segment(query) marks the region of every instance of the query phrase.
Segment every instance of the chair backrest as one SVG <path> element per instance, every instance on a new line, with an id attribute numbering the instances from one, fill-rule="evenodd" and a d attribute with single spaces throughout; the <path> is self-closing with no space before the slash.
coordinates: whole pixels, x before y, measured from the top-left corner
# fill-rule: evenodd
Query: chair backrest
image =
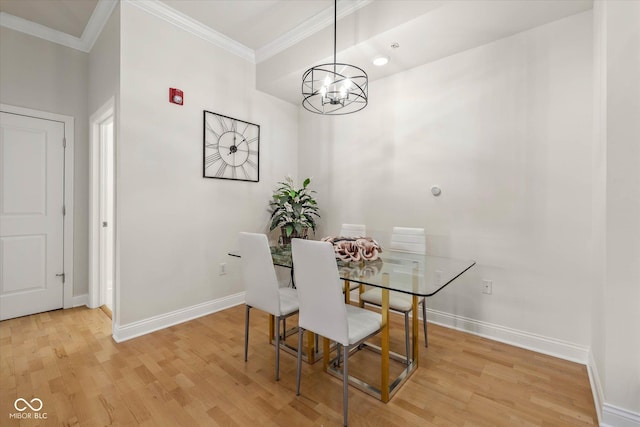
<path id="1" fill-rule="evenodd" d="M 366 237 L 366 226 L 362 224 L 342 224 L 341 229 L 339 236 L 344 237 Z"/>
<path id="2" fill-rule="evenodd" d="M 390 250 L 400 251 L 418 254 L 426 254 L 425 232 L 423 228 L 393 227 L 390 245 Z"/>
<path id="3" fill-rule="evenodd" d="M 241 255 L 242 275 L 245 288 L 245 300 L 246 304 L 275 315 L 280 315 L 280 303 L 279 286 L 276 275 L 267 238 L 264 234 L 241 232 L 239 235 L 239 243 Z"/>
<path id="4" fill-rule="evenodd" d="M 347 312 L 344 301 L 334 250 L 331 243 L 318 241 L 298 239 L 292 239 L 292 252 L 295 282 L 298 293 L 299 307 L 299 326 L 312 331 L 322 336 L 338 342 L 344 345 L 349 345 Z"/>

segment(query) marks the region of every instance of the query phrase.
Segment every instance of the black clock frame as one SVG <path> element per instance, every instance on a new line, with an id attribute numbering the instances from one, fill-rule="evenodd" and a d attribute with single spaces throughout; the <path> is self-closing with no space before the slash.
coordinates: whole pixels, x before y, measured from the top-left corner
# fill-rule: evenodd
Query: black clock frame
<path id="1" fill-rule="evenodd" d="M 260 125 L 217 113 L 205 110 L 203 110 L 203 178 L 221 179 L 237 181 L 254 182 L 259 182 L 260 174 Z M 242 123 L 246 124 L 245 131 L 251 126 L 255 127 L 257 130 L 256 145 L 257 158 L 255 163 L 256 175 L 256 179 L 249 178 L 245 178 L 218 176 L 207 175 L 207 148 L 212 148 L 207 146 L 207 115 L 215 116 L 217 120 L 221 122 L 225 119 L 238 123 Z M 234 139 L 234 144 L 230 147 L 230 153 L 235 153 L 237 150 Z M 247 159 L 238 166 L 242 165 L 248 161 L 250 154 L 248 154 Z M 238 131 L 234 130 L 235 133 L 242 135 Z M 219 141 L 222 134 L 218 137 L 218 141 Z M 226 163 L 224 159 L 221 161 Z"/>

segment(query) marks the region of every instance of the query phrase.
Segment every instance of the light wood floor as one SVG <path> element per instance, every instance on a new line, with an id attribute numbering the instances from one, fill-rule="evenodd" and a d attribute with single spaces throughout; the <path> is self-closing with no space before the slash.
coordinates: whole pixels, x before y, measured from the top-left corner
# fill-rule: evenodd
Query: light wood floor
<path id="1" fill-rule="evenodd" d="M 281 381 L 274 382 L 274 351 L 267 338 L 267 316 L 253 309 L 248 363 L 243 362 L 244 306 L 239 306 L 119 344 L 111 339 L 111 322 L 102 310 L 82 308 L 51 312 L 0 322 L 0 425 L 129 426 L 339 426 L 342 422 L 341 382 L 322 371 L 321 363 L 303 366 L 302 396 L 295 396 L 295 357 L 281 352 Z M 420 367 L 389 403 L 385 404 L 355 389 L 349 393 L 350 426 L 556 426 L 598 425 L 586 370 L 583 366 L 430 324 L 429 349 L 421 348 Z M 41 398 L 46 421 L 9 419 L 16 398 Z M 392 347 L 399 352 L 403 347 L 401 317 L 393 315 Z"/>

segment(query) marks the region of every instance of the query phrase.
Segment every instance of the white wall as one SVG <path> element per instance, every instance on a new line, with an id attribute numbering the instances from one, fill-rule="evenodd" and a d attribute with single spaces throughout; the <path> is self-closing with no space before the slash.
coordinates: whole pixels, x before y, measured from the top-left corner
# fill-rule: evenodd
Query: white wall
<path id="1" fill-rule="evenodd" d="M 396 225 L 425 227 L 428 237 L 428 251 L 432 254 L 475 259 L 479 264 L 439 296 L 429 299 L 431 309 L 548 339 L 570 347 L 586 349 L 590 342 L 591 276 L 590 268 L 592 189 L 592 15 L 589 11 L 371 83 L 369 107 L 357 114 L 332 118 L 300 112 L 300 176 L 314 176 L 323 220 L 320 236 L 337 232 L 341 222 L 363 223 L 384 241 L 386 232 Z M 481 279 L 493 279 L 493 296 L 481 295 Z M 436 183 L 444 192 L 436 199 L 428 189 Z"/>
<path id="2" fill-rule="evenodd" d="M 605 404 L 635 412 L 636 423 L 640 423 L 640 97 L 640 2 L 618 1 L 607 1 L 605 5 L 606 27 L 606 82 L 607 88 L 606 111 L 607 183 L 606 199 L 607 217 L 606 249 L 606 287 L 604 293 L 604 327 L 605 333 L 604 348 L 605 368 L 604 373 Z"/>
<path id="3" fill-rule="evenodd" d="M 116 105 L 118 105 L 119 93 L 120 65 L 120 8 L 117 4 L 112 13 L 91 50 L 89 55 L 88 82 L 88 106 L 89 116 L 94 113 L 108 101 L 112 97 L 116 98 Z"/>
<path id="4" fill-rule="evenodd" d="M 88 287 L 88 209 L 88 123 L 87 102 L 88 54 L 9 29 L 0 27 L 0 102 L 6 104 L 55 113 L 74 117 L 74 209 L 73 213 L 74 223 L 73 262 L 74 296 L 86 294 Z"/>
<path id="5" fill-rule="evenodd" d="M 267 205 L 274 184 L 289 172 L 295 173 L 297 157 L 297 107 L 256 91 L 254 65 L 139 9 L 125 1 L 121 6 L 121 72 L 120 131 L 117 156 L 117 206 L 120 276 L 119 316 L 122 326 L 244 291 L 236 265 L 226 252 L 236 247 L 237 232 L 245 230 L 266 232 L 268 218 Z M 202 178 L 203 109 L 261 125 L 260 162 L 260 183 L 254 183 Z M 184 107 L 168 103 L 168 89 L 174 86 L 184 91 Z M 218 271 L 221 261 L 229 264 L 229 274 L 220 277 Z"/>
<path id="6" fill-rule="evenodd" d="M 601 410 L 604 399 L 604 391 L 601 379 L 605 371 L 605 340 L 604 304 L 606 293 L 606 208 L 607 169 L 606 118 L 606 24 L 604 14 L 606 3 L 602 1 L 595 1 L 593 10 L 594 22 L 594 133 L 592 155 L 593 172 L 592 177 L 593 196 L 592 201 L 592 255 L 589 261 L 593 271 L 593 291 L 591 307 L 590 371 L 596 407 L 601 420 L 602 416 Z"/>

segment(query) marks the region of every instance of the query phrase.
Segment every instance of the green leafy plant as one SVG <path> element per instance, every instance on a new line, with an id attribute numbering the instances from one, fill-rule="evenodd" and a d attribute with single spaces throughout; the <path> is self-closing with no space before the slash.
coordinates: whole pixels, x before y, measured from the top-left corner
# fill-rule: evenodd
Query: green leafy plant
<path id="1" fill-rule="evenodd" d="M 316 222 L 316 218 L 320 218 L 317 203 L 313 196 L 315 191 L 309 189 L 310 178 L 305 179 L 301 188 L 296 189 L 292 178 L 287 176 L 284 182 L 279 182 L 279 187 L 274 191 L 271 202 L 269 203 L 272 210 L 270 231 L 280 226 L 284 234 L 287 238 L 293 236 L 303 236 L 306 232 L 303 230 L 310 228 L 315 232 Z"/>

